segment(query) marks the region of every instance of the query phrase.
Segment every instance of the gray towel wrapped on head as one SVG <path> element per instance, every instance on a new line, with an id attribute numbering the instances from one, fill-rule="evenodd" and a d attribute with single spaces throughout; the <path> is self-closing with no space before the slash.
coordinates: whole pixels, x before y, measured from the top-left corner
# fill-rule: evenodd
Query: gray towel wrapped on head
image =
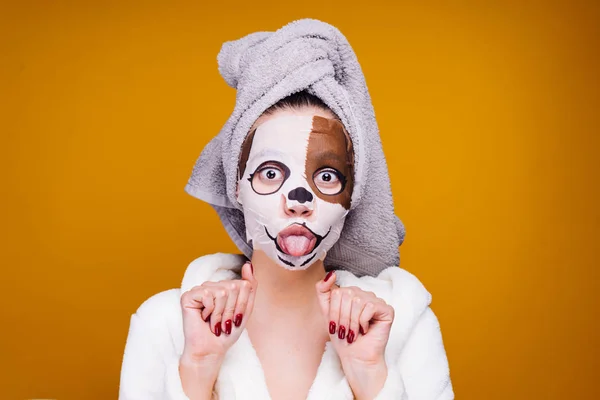
<path id="1" fill-rule="evenodd" d="M 399 265 L 399 246 L 404 238 L 404 227 L 394 213 L 389 177 L 372 105 L 363 74 L 355 54 L 347 40 L 337 28 L 315 19 L 304 19 L 293 22 L 274 32 L 259 32 L 250 34 L 238 40 L 224 43 L 218 57 L 219 71 L 227 83 L 237 90 L 235 109 L 218 135 L 209 142 L 200 154 L 185 189 L 187 193 L 211 204 L 215 209 L 232 240 L 249 259 L 253 248 L 247 243 L 242 207 L 236 200 L 236 185 L 238 162 L 242 144 L 252 125 L 266 109 L 291 94 L 304 90 L 318 97 L 340 118 L 350 135 L 355 153 L 355 176 L 351 205 L 340 239 L 327 254 L 324 263 L 327 269 L 345 269 L 358 276 L 369 275 L 374 276 L 387 267 Z"/>

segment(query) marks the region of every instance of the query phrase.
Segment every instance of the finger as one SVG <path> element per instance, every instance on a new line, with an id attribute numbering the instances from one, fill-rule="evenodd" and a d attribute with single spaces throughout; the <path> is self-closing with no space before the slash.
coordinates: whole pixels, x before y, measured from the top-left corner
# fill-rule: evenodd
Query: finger
<path id="1" fill-rule="evenodd" d="M 378 299 L 378 301 L 374 302 L 375 308 L 374 314 L 372 318 L 375 322 L 389 322 L 389 323 L 393 322 L 394 316 L 394 311 L 393 307 L 389 306 L 384 300 Z"/>
<path id="2" fill-rule="evenodd" d="M 255 277 L 254 272 L 254 268 L 251 262 L 247 261 L 242 267 L 241 272 L 242 280 L 240 289 L 240 293 L 238 296 L 238 301 L 235 308 L 234 324 L 238 327 L 242 325 L 242 323 L 248 319 L 252 311 L 254 303 L 254 299 L 258 286 L 258 282 Z"/>
<path id="3" fill-rule="evenodd" d="M 223 324 L 223 330 L 227 335 L 231 334 L 232 328 L 232 322 L 237 301 L 239 292 L 239 286 L 238 282 L 234 281 L 230 281 L 226 283 L 227 288 L 225 289 L 228 291 L 227 298 L 224 309 L 222 318 Z"/>
<path id="4" fill-rule="evenodd" d="M 245 321 L 247 321 L 253 310 L 256 295 L 258 288 L 258 282 L 254 279 L 249 290 L 248 300 L 245 311 L 241 311 L 245 316 Z M 254 271 L 253 270 L 252 264 L 249 264 L 247 268 L 252 275 L 253 275 Z"/>
<path id="5" fill-rule="evenodd" d="M 210 317 L 210 313 L 214 310 L 214 301 L 215 296 L 214 292 L 219 288 L 219 282 L 205 281 L 201 286 L 203 290 L 202 293 L 203 297 L 203 302 L 206 302 L 205 306 L 206 305 L 210 304 L 210 312 L 203 313 L 203 317 L 206 321 Z"/>
<path id="6" fill-rule="evenodd" d="M 183 312 L 187 312 L 191 311 L 200 315 L 203 320 L 207 320 L 206 319 L 205 315 L 209 315 L 211 311 L 212 303 L 209 299 L 205 299 L 204 296 L 205 288 L 201 286 L 196 286 L 184 293 L 181 298 L 181 304 Z"/>
<path id="7" fill-rule="evenodd" d="M 335 283 L 336 280 L 336 276 L 335 271 L 329 271 L 324 277 L 323 279 L 317 282 L 317 286 L 316 287 L 319 293 L 325 293 L 329 292 Z"/>
<path id="8" fill-rule="evenodd" d="M 335 286 L 336 276 L 335 271 L 329 271 L 322 280 L 318 281 L 315 286 L 317 294 L 323 315 L 328 316 L 329 312 L 331 293 L 332 288 Z"/>
<path id="9" fill-rule="evenodd" d="M 360 331 L 360 316 L 364 308 L 366 302 L 363 296 L 359 294 L 355 293 L 354 297 L 352 298 L 352 302 L 350 318 L 349 329 L 348 333 L 347 340 L 349 344 L 353 342 L 358 335 Z"/>
<path id="10" fill-rule="evenodd" d="M 202 298 L 202 302 L 204 306 L 203 310 L 201 315 L 204 321 L 208 321 L 207 320 L 214 309 L 214 299 L 213 295 L 211 291 L 205 288 L 203 288 L 201 294 Z"/>
<path id="11" fill-rule="evenodd" d="M 338 336 L 339 339 L 345 339 L 349 328 L 351 310 L 353 293 L 352 293 L 351 289 L 343 288 L 342 291 L 340 309 L 339 323 Z"/>
<path id="12" fill-rule="evenodd" d="M 225 308 L 226 303 L 227 299 L 227 289 L 220 287 L 212 289 L 214 300 L 215 307 L 210 317 L 211 330 L 216 336 L 220 336 L 222 329 L 222 314 Z"/>
<path id="13" fill-rule="evenodd" d="M 334 288 L 331 292 L 330 298 L 329 309 L 329 333 L 332 335 L 336 334 L 339 330 L 340 308 L 342 297 L 342 293 L 340 288 Z"/>
<path id="14" fill-rule="evenodd" d="M 204 307 L 201 296 L 202 288 L 199 286 L 197 286 L 187 291 L 182 295 L 180 300 L 182 308 L 186 310 L 195 309 L 201 311 Z"/>
<path id="15" fill-rule="evenodd" d="M 252 290 L 252 286 L 250 282 L 246 280 L 241 280 L 239 283 L 240 287 L 234 312 L 234 326 L 239 327 L 242 323 L 245 313 L 247 317 L 246 311 Z"/>
<path id="16" fill-rule="evenodd" d="M 368 332 L 371 319 L 373 318 L 375 311 L 375 306 L 372 301 L 367 301 L 363 308 L 359 318 L 359 322 L 362 329 L 362 333 L 364 336 Z M 360 327 L 359 330 L 360 332 Z"/>
<path id="17" fill-rule="evenodd" d="M 256 289 L 258 285 L 258 282 L 255 277 L 252 263 L 248 261 L 242 266 L 241 275 L 243 280 L 250 282 L 253 288 Z"/>

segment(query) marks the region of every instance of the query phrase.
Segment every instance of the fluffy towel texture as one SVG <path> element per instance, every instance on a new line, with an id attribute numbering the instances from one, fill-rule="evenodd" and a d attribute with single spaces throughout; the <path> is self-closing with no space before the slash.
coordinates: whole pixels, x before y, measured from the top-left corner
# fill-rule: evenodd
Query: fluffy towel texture
<path id="1" fill-rule="evenodd" d="M 185 190 L 191 195 L 209 203 L 216 209 L 227 231 L 240 250 L 250 259 L 253 250 L 246 240 L 242 208 L 235 196 L 238 161 L 242 144 L 252 125 L 265 110 L 283 98 L 298 91 L 305 90 L 323 100 L 340 118 L 350 134 L 355 152 L 355 181 L 351 207 L 340 239 L 327 255 L 325 262 L 327 269 L 342 268 L 359 276 L 368 275 L 375 276 L 389 265 L 399 265 L 399 247 L 404 237 L 404 227 L 394 213 L 388 172 L 371 101 L 359 63 L 349 43 L 339 30 L 328 24 L 312 19 L 305 19 L 293 22 L 274 32 L 258 32 L 224 44 L 218 56 L 219 71 L 228 84 L 237 90 L 236 104 L 232 114 L 218 135 L 205 147 L 197 161 Z"/>

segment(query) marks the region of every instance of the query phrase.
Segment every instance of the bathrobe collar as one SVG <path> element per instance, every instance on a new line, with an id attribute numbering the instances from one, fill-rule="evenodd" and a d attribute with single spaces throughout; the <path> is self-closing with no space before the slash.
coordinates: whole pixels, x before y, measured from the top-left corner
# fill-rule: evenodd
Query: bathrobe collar
<path id="1" fill-rule="evenodd" d="M 416 321 L 423 311 L 430 304 L 431 296 L 414 276 L 398 267 L 389 267 L 377 277 L 357 277 L 348 271 L 340 270 L 336 272 L 338 286 L 356 286 L 364 290 L 373 292 L 397 310 L 403 310 L 403 318 L 395 318 L 390 334 L 385 356 L 388 365 L 395 365 L 406 340 Z M 221 398 L 250 399 L 270 399 L 263 370 L 256 352 L 245 329 L 238 340 L 227 352 L 216 383 L 215 389 Z M 240 278 L 241 268 L 246 259 L 243 255 L 219 253 L 198 258 L 189 265 L 182 280 L 181 294 L 194 287 L 208 281 L 214 282 Z M 306 400 L 334 399 L 339 400 L 353 399 L 352 391 L 343 373 L 340 360 L 331 343 L 327 341 L 317 373 Z"/>

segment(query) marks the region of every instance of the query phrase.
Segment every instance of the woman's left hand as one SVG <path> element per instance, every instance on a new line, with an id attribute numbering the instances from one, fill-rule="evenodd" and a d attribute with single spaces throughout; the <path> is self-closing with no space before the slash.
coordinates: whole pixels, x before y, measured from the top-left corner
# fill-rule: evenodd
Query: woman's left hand
<path id="1" fill-rule="evenodd" d="M 394 316 L 394 309 L 384 301 L 371 292 L 367 292 L 357 287 L 338 287 L 335 283 L 335 273 L 329 272 L 325 278 L 316 284 L 317 293 L 323 314 L 326 319 L 331 341 L 340 358 L 347 379 L 357 399 L 373 399 L 381 389 L 387 377 L 387 368 L 384 356 Z"/>

